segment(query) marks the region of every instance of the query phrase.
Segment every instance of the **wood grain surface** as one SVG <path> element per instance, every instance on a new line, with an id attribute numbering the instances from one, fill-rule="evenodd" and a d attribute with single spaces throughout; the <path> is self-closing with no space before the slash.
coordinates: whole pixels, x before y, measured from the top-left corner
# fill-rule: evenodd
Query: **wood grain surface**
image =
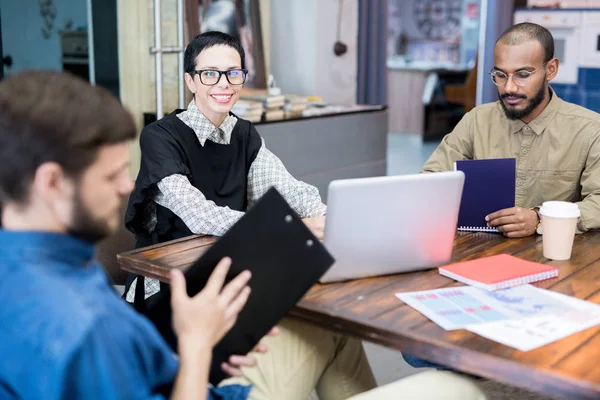
<path id="1" fill-rule="evenodd" d="M 575 399 L 600 399 L 600 326 L 591 328 L 529 352 L 522 352 L 489 340 L 465 330 L 445 331 L 427 318 L 395 297 L 398 292 L 424 290 L 463 285 L 440 275 L 436 269 L 430 270 L 314 286 L 291 312 L 291 315 L 309 322 L 389 347 L 466 373 L 473 374 L 545 394 Z M 571 259 L 566 261 L 551 261 L 542 257 L 542 237 L 536 236 L 519 239 L 508 239 L 498 234 L 458 232 L 455 239 L 452 262 L 462 261 L 504 253 L 525 259 L 555 266 L 559 269 L 559 277 L 537 283 L 537 286 L 600 304 L 600 233 L 592 232 L 576 236 Z M 122 269 L 168 282 L 168 271 L 173 268 L 187 269 L 216 239 L 208 236 L 194 236 L 121 254 L 117 258 Z"/>

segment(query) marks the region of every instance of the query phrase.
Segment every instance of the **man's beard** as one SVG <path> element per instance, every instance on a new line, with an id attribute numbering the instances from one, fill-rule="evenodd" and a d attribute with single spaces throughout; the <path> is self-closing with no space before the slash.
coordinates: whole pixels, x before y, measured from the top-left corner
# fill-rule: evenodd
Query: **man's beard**
<path id="1" fill-rule="evenodd" d="M 540 88 L 536 94 L 532 99 L 528 100 L 529 104 L 525 108 L 521 110 L 513 109 L 509 109 L 502 100 L 508 97 L 517 97 L 527 99 L 526 96 L 514 93 L 506 93 L 503 95 L 498 94 L 501 101 L 500 102 L 507 118 L 514 120 L 520 120 L 528 115 L 543 102 L 545 95 L 546 86 L 542 83 Z"/>
<path id="2" fill-rule="evenodd" d="M 75 196 L 75 200 L 72 223 L 68 230 L 68 234 L 90 243 L 96 243 L 112 234 L 112 230 L 106 220 L 102 220 L 94 217 L 91 211 L 83 203 L 81 194 L 78 190 Z"/>

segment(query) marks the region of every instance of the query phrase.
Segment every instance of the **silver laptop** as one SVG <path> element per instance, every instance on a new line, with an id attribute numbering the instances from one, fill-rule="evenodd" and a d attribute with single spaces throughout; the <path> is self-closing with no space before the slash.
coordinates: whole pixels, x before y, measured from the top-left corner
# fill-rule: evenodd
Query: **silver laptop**
<path id="1" fill-rule="evenodd" d="M 464 180 L 464 175 L 461 171 L 437 173 L 339 180 L 330 182 L 328 193 L 328 207 L 325 230 L 324 244 L 337 261 L 321 279 L 323 283 L 432 268 L 450 262 Z"/>

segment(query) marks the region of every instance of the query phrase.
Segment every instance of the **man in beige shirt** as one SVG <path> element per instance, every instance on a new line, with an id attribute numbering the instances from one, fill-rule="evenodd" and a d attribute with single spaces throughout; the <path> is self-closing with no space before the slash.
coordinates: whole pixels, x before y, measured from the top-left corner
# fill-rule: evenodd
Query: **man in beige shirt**
<path id="1" fill-rule="evenodd" d="M 524 237 L 535 233 L 540 221 L 537 209 L 544 201 L 557 200 L 576 202 L 582 212 L 578 225 L 578 233 L 600 227 L 600 114 L 561 100 L 548 85 L 557 76 L 560 61 L 554 57 L 554 43 L 551 33 L 541 26 L 530 23 L 522 23 L 509 28 L 497 41 L 494 50 L 494 67 L 489 73 L 497 87 L 500 100 L 477 107 L 465 115 L 452 132 L 446 136 L 424 166 L 422 172 L 452 171 L 455 160 L 467 159 L 516 158 L 517 166 L 515 207 L 494 212 L 486 217 L 489 226 L 495 227 L 507 237 Z"/>

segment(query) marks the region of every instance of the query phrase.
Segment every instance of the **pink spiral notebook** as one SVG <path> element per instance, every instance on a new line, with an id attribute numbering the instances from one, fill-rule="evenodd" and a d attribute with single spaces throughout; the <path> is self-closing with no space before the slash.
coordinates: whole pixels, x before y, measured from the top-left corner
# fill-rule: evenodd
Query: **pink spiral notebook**
<path id="1" fill-rule="evenodd" d="M 512 287 L 552 278 L 559 275 L 558 270 L 554 267 L 534 262 L 528 261 L 506 254 L 497 255 L 449 265 L 443 267 L 439 267 L 440 274 L 469 285 L 490 291 Z"/>

